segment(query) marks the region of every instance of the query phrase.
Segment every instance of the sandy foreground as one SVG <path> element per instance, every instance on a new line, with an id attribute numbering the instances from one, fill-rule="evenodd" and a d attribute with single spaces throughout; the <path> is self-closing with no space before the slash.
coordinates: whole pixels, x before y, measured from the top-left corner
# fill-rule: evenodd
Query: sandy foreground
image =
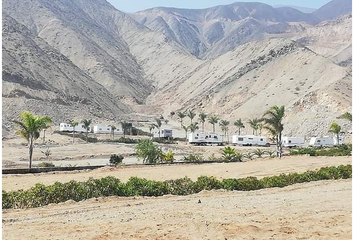
<path id="1" fill-rule="evenodd" d="M 3 211 L 3 239 L 11 239 L 15 240 L 24 239 L 90 239 L 94 240 L 121 239 L 245 239 L 291 239 L 351 239 L 351 217 L 352 185 L 351 180 L 341 180 L 337 181 L 326 181 L 298 184 L 281 189 L 276 188 L 247 192 L 232 192 L 218 191 L 204 192 L 189 196 L 167 196 L 155 198 L 120 198 L 116 197 L 93 199 L 77 203 L 69 202 L 57 205 L 52 205 L 36 209 Z"/>
<path id="2" fill-rule="evenodd" d="M 156 166 L 145 166 L 109 168 L 110 167 L 87 171 L 60 172 L 36 174 L 16 175 L 2 175 L 2 184 L 3 190 L 10 190 L 27 189 L 33 186 L 37 183 L 41 183 L 47 185 L 53 184 L 57 181 L 62 182 L 67 182 L 71 180 L 82 181 L 88 180 L 90 177 L 97 178 L 112 176 L 119 178 L 122 181 L 126 181 L 131 177 L 135 176 L 152 180 L 167 180 L 188 177 L 195 181 L 200 176 L 214 176 L 219 179 L 228 178 L 238 178 L 252 176 L 260 177 L 278 175 L 278 174 L 296 172 L 300 173 L 305 171 L 318 169 L 322 167 L 329 166 L 347 165 L 352 163 L 352 157 L 317 157 L 296 156 L 292 157 L 285 157 L 282 159 L 259 159 L 241 163 L 231 163 L 199 164 Z"/>

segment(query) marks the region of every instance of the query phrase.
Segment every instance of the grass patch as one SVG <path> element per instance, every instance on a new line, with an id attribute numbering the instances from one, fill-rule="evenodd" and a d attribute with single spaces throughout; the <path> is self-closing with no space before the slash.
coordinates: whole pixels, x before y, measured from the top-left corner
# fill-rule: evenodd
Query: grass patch
<path id="1" fill-rule="evenodd" d="M 290 151 L 290 155 L 301 155 L 320 156 L 351 156 L 352 154 L 352 145 L 341 145 L 341 146 L 323 149 L 307 148 L 299 148 L 295 150 L 292 150 Z"/>
<path id="2" fill-rule="evenodd" d="M 128 197 L 131 196 L 162 196 L 167 194 L 180 195 L 186 195 L 198 193 L 203 190 L 224 189 L 228 190 L 249 191 L 277 187 L 285 187 L 294 184 L 315 181 L 341 179 L 347 179 L 352 177 L 352 165 L 342 165 L 337 167 L 325 167 L 315 171 L 308 171 L 304 173 L 295 173 L 285 174 L 259 179 L 252 177 L 237 179 L 225 179 L 221 181 L 213 177 L 208 177 L 204 176 L 200 177 L 194 182 L 190 179 L 185 177 L 181 179 L 162 181 L 153 181 L 134 177 L 130 178 L 128 182 L 122 183 L 119 179 L 112 177 L 107 177 L 100 179 L 95 179 L 91 178 L 87 181 L 83 182 L 71 181 L 67 183 L 63 183 L 57 182 L 52 185 L 48 186 L 41 184 L 37 184 L 33 187 L 27 190 L 22 190 L 6 192 L 2 192 L 2 209 L 32 208 L 43 206 L 50 204 L 64 202 L 69 200 L 80 201 L 92 198 L 114 196 Z"/>

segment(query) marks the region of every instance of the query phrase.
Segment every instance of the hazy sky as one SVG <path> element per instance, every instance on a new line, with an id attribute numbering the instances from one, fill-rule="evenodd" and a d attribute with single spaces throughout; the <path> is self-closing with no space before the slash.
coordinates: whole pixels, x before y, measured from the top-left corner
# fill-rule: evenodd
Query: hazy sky
<path id="1" fill-rule="evenodd" d="M 210 7 L 218 5 L 223 5 L 232 3 L 238 0 L 107 0 L 119 10 L 126 12 L 135 12 L 140 10 L 144 10 L 149 8 L 161 6 L 182 8 L 197 9 Z M 291 5 L 305 7 L 314 8 L 318 8 L 331 0 L 268 0 L 242 0 L 238 2 L 262 2 L 271 5 Z"/>

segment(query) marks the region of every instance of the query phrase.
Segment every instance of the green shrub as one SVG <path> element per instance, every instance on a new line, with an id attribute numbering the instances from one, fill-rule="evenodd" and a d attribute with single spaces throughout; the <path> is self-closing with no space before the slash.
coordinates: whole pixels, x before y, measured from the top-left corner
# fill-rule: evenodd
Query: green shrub
<path id="1" fill-rule="evenodd" d="M 215 154 L 213 154 L 208 157 L 208 161 L 217 162 L 215 161 L 221 162 L 222 160 L 218 157 L 215 156 Z"/>
<path id="2" fill-rule="evenodd" d="M 204 176 L 200 177 L 194 182 L 187 177 L 180 179 L 164 181 L 154 181 L 133 177 L 126 183 L 121 183 L 119 179 L 112 177 L 107 177 L 100 179 L 95 179 L 91 178 L 87 181 L 83 182 L 72 181 L 65 183 L 61 183 L 57 182 L 49 186 L 45 186 L 42 184 L 37 184 L 33 187 L 27 190 L 9 191 L 10 192 L 2 191 L 2 209 L 19 208 L 30 208 L 43 206 L 54 203 L 61 203 L 69 200 L 80 201 L 91 198 L 114 196 L 160 196 L 168 194 L 179 195 L 185 195 L 197 193 L 203 190 L 224 189 L 228 190 L 249 191 L 265 188 L 283 187 L 298 183 L 314 181 L 338 179 L 346 179 L 352 177 L 352 165 L 342 166 L 335 167 L 325 167 L 315 171 L 310 171 L 300 174 L 296 173 L 284 174 L 277 176 L 267 177 L 260 179 L 253 177 L 238 179 L 225 179 L 220 181 L 213 177 L 208 177 Z"/>
<path id="3" fill-rule="evenodd" d="M 86 135 L 81 133 L 75 133 L 75 138 L 78 138 L 86 142 Z M 72 133 L 67 132 L 55 131 L 53 132 L 60 135 L 68 136 L 72 137 Z M 88 142 L 90 143 L 94 143 L 98 142 L 98 139 L 93 137 L 88 137 Z"/>
<path id="4" fill-rule="evenodd" d="M 153 138 L 153 142 L 165 144 L 177 144 L 173 139 L 157 138 Z"/>
<path id="5" fill-rule="evenodd" d="M 109 163 L 112 165 L 116 166 L 122 163 L 123 159 L 124 159 L 123 155 L 120 155 L 112 154 L 110 157 Z"/>
<path id="6" fill-rule="evenodd" d="M 234 148 L 228 147 L 224 147 L 226 148 L 222 149 L 222 156 L 223 156 L 222 160 L 226 162 L 242 162 L 243 155 L 240 153 L 236 152 Z"/>
<path id="7" fill-rule="evenodd" d="M 330 148 L 323 149 L 307 148 L 299 148 L 295 150 L 292 150 L 290 151 L 290 155 L 301 155 L 320 156 L 351 156 L 352 150 L 352 145 L 343 145 L 339 146 Z"/>
<path id="8" fill-rule="evenodd" d="M 48 162 L 41 162 L 43 163 L 39 163 L 38 166 L 39 167 L 47 167 L 47 168 L 51 167 L 55 167 L 55 164 Z"/>
<path id="9" fill-rule="evenodd" d="M 183 159 L 184 162 L 192 162 L 194 163 L 203 162 L 203 156 L 200 154 L 189 154 L 188 156 L 184 156 Z"/>
<path id="10" fill-rule="evenodd" d="M 174 154 L 171 150 L 169 151 L 165 154 L 163 156 L 162 161 L 168 163 L 172 163 L 174 160 Z"/>
<path id="11" fill-rule="evenodd" d="M 163 153 L 161 149 L 151 141 L 149 140 L 143 140 L 139 142 L 135 149 L 136 152 L 139 158 L 143 159 L 143 163 L 154 164 L 160 163 L 162 161 L 163 157 Z"/>
<path id="12" fill-rule="evenodd" d="M 265 153 L 266 152 L 261 149 L 257 149 L 253 151 L 253 155 L 257 156 L 258 158 L 262 158 L 262 157 Z"/>
<path id="13" fill-rule="evenodd" d="M 108 139 L 100 140 L 101 142 L 110 143 L 120 143 L 131 144 L 135 144 L 139 143 L 139 140 L 129 138 L 125 138 L 121 137 L 117 139 Z"/>

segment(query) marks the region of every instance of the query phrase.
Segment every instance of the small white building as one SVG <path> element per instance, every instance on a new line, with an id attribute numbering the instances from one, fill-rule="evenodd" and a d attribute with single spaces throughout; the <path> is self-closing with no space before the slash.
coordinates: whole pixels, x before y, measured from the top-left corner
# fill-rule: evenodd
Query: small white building
<path id="1" fill-rule="evenodd" d="M 188 140 L 190 144 L 200 145 L 213 144 L 222 145 L 223 143 L 223 136 L 216 133 L 209 133 L 197 132 L 193 132 L 195 133 L 190 133 L 188 136 Z"/>
<path id="2" fill-rule="evenodd" d="M 282 145 L 285 147 L 290 147 L 288 148 L 297 147 L 303 147 L 305 143 L 305 139 L 302 137 L 283 137 L 282 140 Z"/>
<path id="3" fill-rule="evenodd" d="M 343 144 L 344 144 L 344 138 L 342 137 L 339 138 L 339 144 L 338 144 L 337 139 L 336 137 L 313 137 L 310 139 L 309 146 L 316 147 L 331 147 L 335 145 L 340 145 Z"/>
<path id="4" fill-rule="evenodd" d="M 160 129 L 160 130 L 155 128 L 155 129 L 152 130 L 153 138 L 172 138 L 173 136 L 173 131 L 170 129 Z"/>
<path id="5" fill-rule="evenodd" d="M 67 123 L 60 123 L 60 128 L 58 129 L 62 132 L 72 132 L 74 131 L 74 127 L 71 124 Z M 75 132 L 79 132 L 82 133 L 86 132 L 86 129 L 84 125 L 82 124 L 78 124 L 78 126 L 75 126 Z M 90 127 L 89 129 L 89 133 L 91 131 Z"/>
<path id="6" fill-rule="evenodd" d="M 98 134 L 111 134 L 112 132 L 112 128 L 111 126 L 103 125 L 94 125 L 93 129 L 93 133 Z M 114 134 L 117 135 L 123 135 L 123 131 L 121 127 L 116 127 L 115 131 L 114 129 Z"/>
<path id="7" fill-rule="evenodd" d="M 263 136 L 246 135 L 242 136 L 237 135 L 233 135 L 232 138 L 232 144 L 236 145 L 247 146 L 267 146 L 267 138 Z"/>

